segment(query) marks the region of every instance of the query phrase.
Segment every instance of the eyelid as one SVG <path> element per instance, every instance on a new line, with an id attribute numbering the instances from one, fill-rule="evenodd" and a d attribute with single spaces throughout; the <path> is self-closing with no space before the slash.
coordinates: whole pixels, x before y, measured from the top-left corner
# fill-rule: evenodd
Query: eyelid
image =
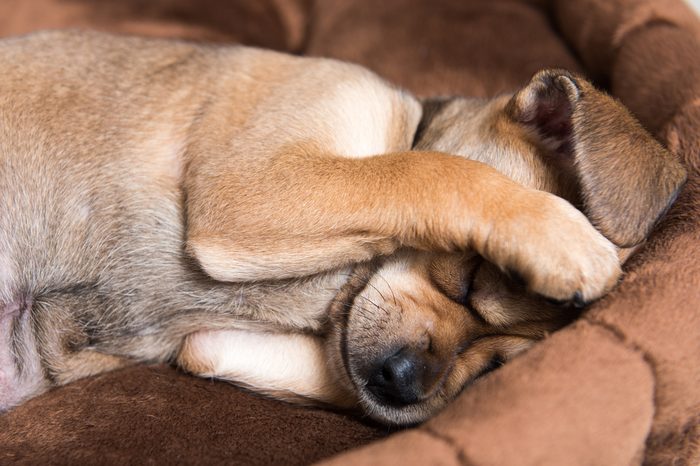
<path id="1" fill-rule="evenodd" d="M 461 270 L 457 273 L 453 274 L 446 274 L 450 278 L 446 278 L 439 273 L 435 272 L 431 269 L 430 276 L 431 281 L 438 290 L 451 300 L 456 303 L 466 307 L 470 293 L 473 287 L 474 279 L 477 274 L 479 266 L 483 263 L 483 259 L 479 255 L 475 258 L 470 258 L 468 265 L 463 263 Z M 455 279 L 455 274 L 460 277 Z M 447 283 L 444 281 L 450 281 Z"/>
<path id="2" fill-rule="evenodd" d="M 463 287 L 467 289 L 460 300 L 453 300 L 468 310 L 471 315 L 483 326 L 489 326 L 488 322 L 478 311 L 472 304 L 470 301 L 470 295 L 474 288 L 474 283 L 480 268 L 484 261 L 481 257 L 472 267 L 470 273 L 469 280 Z"/>

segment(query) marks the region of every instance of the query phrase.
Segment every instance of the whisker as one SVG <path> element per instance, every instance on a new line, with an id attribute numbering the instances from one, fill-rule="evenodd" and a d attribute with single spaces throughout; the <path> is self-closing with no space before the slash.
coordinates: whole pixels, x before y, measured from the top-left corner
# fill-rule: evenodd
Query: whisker
<path id="1" fill-rule="evenodd" d="M 385 309 L 381 306 L 377 304 L 373 301 L 365 296 L 361 295 L 357 297 L 359 297 L 363 299 L 371 304 L 378 309 L 382 311 L 385 311 Z"/>
<path id="2" fill-rule="evenodd" d="M 368 281 L 367 286 L 369 286 L 377 292 L 381 297 L 385 302 L 386 300 L 386 299 L 379 289 L 374 285 L 369 282 Z"/>
<path id="3" fill-rule="evenodd" d="M 392 295 L 392 298 L 395 305 L 397 305 L 397 302 L 396 297 L 393 291 L 393 289 L 386 278 L 382 276 L 380 272 L 378 272 L 374 275 L 376 275 L 384 281 Z"/>

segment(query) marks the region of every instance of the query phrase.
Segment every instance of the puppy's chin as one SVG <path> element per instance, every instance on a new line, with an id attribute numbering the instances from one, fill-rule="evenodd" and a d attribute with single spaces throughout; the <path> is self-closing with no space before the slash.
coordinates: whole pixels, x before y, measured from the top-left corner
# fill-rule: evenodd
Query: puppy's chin
<path id="1" fill-rule="evenodd" d="M 395 406 L 389 405 L 379 400 L 370 392 L 365 388 L 361 388 L 358 394 L 359 402 L 363 412 L 373 419 L 382 423 L 391 425 L 404 426 L 416 424 L 424 421 L 431 417 L 444 408 L 450 400 L 442 395 L 441 393 L 437 393 L 417 403 L 403 406 Z"/>

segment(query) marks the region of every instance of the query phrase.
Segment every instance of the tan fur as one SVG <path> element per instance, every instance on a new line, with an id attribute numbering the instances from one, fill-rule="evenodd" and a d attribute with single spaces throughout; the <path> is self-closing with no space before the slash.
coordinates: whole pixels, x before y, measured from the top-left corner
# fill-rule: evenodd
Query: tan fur
<path id="1" fill-rule="evenodd" d="M 254 332 L 242 330 L 219 330 L 221 331 L 198 332 L 188 337 L 178 355 L 178 363 L 183 369 L 203 377 L 214 377 L 231 381 L 277 398 L 307 404 L 320 402 L 346 408 L 356 406 L 353 392 L 338 384 L 328 369 L 324 341 L 321 337 L 307 334 Z"/>
<path id="2" fill-rule="evenodd" d="M 334 268 L 369 259 L 378 254 L 389 254 L 400 245 L 426 250 L 454 251 L 472 248 L 502 268 L 518 271 L 536 292 L 558 299 L 570 299 L 579 289 L 587 300 L 598 297 L 616 282 L 619 272 L 615 249 L 592 228 L 584 216 L 561 199 L 550 194 L 524 188 L 485 165 L 456 157 L 434 152 L 390 154 L 368 159 L 351 159 L 318 155 L 299 155 L 287 152 L 276 155 L 265 171 L 253 172 L 245 183 L 239 183 L 240 176 L 229 171 L 215 183 L 208 182 L 204 193 L 191 189 L 208 200 L 206 213 L 200 219 L 197 201 L 189 206 L 190 247 L 206 272 L 220 280 L 240 281 L 245 279 L 284 278 L 314 273 L 327 267 Z M 555 246 L 557 237 L 563 235 L 572 239 L 572 244 Z M 228 272 L 216 267 L 222 263 L 230 263 Z M 256 264 L 264 264 L 263 274 L 257 272 Z M 402 183 L 392 183 L 392 177 L 401 177 Z M 491 193 L 487 202 L 480 194 L 485 192 Z M 547 255 L 539 253 L 549 243 Z M 289 208 L 296 214 L 289 216 Z"/>
<path id="3" fill-rule="evenodd" d="M 0 321 L 0 361 L 11 359 L 15 367 L 0 373 L 0 409 L 8 408 L 50 386 L 138 361 L 174 361 L 195 374 L 229 379 L 284 399 L 315 400 L 348 408 L 356 402 L 374 418 L 390 423 L 417 422 L 438 410 L 480 373 L 518 353 L 574 316 L 570 310 L 546 302 L 542 297 L 579 304 L 601 297 L 621 276 L 617 247 L 641 242 L 683 181 L 683 169 L 621 107 L 577 77 L 554 71 L 539 75 L 519 93 L 488 102 L 459 99 L 424 105 L 360 67 L 331 60 L 302 58 L 242 47 L 217 47 L 74 32 L 53 32 L 0 42 L 0 64 L 6 74 L 0 84 Z M 413 388 L 417 400 L 397 407 L 369 389 L 387 359 L 405 353 L 422 364 Z M 541 111 L 543 101 L 574 130 L 547 135 L 550 115 Z M 637 201 L 620 201 L 639 185 L 645 192 Z M 626 174 L 611 182 L 608 163 Z M 604 118 L 621 118 L 628 123 L 608 127 Z M 642 132 L 635 144 L 619 143 Z"/>

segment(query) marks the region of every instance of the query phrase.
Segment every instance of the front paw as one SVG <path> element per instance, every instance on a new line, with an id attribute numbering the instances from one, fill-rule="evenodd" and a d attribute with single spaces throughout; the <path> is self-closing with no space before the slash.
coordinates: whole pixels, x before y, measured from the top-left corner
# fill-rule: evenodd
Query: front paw
<path id="1" fill-rule="evenodd" d="M 592 226 L 586 217 L 565 200 L 551 194 L 539 191 L 530 193 L 525 203 L 499 226 L 494 227 L 489 238 L 489 248 L 497 264 L 506 269 L 515 272 L 522 277 L 531 291 L 557 301 L 570 302 L 578 306 L 600 297 L 616 284 L 621 274 L 621 269 L 616 247 Z"/>

